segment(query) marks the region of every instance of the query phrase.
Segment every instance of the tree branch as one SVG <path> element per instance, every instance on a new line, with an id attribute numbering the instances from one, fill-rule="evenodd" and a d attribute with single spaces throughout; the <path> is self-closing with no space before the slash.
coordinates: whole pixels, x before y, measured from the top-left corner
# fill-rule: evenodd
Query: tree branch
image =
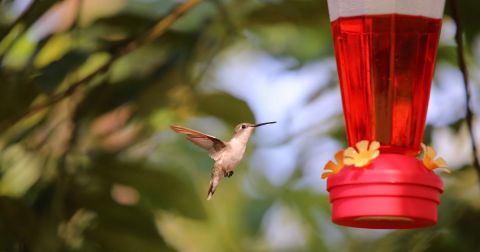
<path id="1" fill-rule="evenodd" d="M 144 44 L 152 41 L 163 35 L 168 29 L 171 26 L 184 14 L 189 10 L 202 1 L 200 0 L 188 0 L 177 7 L 168 15 L 141 36 L 131 41 L 124 46 L 119 48 L 113 52 L 111 58 L 96 70 L 87 76 L 73 83 L 65 90 L 50 96 L 48 100 L 42 103 L 32 106 L 26 111 L 10 119 L 0 122 L 0 132 L 5 130 L 13 126 L 20 121 L 43 110 L 44 109 L 72 95 L 78 88 L 87 84 L 98 75 L 104 73 L 110 69 L 115 60 L 128 53 L 138 48 Z"/>
<path id="2" fill-rule="evenodd" d="M 468 68 L 465 61 L 464 49 L 463 32 L 459 13 L 458 4 L 458 0 L 451 0 L 450 5 L 452 16 L 456 24 L 456 28 L 455 40 L 457 44 L 457 49 L 456 47 L 457 54 L 458 66 L 462 74 L 465 92 L 466 106 L 466 120 L 468 129 L 470 136 L 472 148 L 473 156 L 473 166 L 477 173 L 478 178 L 480 183 L 480 163 L 477 154 L 477 146 L 476 144 L 473 126 L 474 115 L 470 107 L 471 100 L 469 79 L 468 78 Z"/>

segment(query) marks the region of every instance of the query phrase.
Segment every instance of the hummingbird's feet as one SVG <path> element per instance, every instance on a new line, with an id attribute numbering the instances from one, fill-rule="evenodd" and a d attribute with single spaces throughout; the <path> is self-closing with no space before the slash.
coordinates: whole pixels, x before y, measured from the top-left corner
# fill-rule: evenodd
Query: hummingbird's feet
<path id="1" fill-rule="evenodd" d="M 235 173 L 233 171 L 229 171 L 229 172 L 224 173 L 224 177 L 230 177 Z"/>

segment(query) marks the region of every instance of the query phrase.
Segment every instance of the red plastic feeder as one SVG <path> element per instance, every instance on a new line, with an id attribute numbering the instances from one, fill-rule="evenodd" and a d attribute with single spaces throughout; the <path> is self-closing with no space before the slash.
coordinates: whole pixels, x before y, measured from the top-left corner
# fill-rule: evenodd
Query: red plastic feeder
<path id="1" fill-rule="evenodd" d="M 380 155 L 365 167 L 346 166 L 338 173 L 328 177 L 327 185 L 332 205 L 332 219 L 334 223 L 346 226 L 366 228 L 399 229 L 424 227 L 434 225 L 437 220 L 437 208 L 443 188 L 440 178 L 425 167 L 417 157 L 423 137 L 428 102 L 443 13 L 444 0 L 328 0 L 328 4 L 341 90 L 348 142 L 351 147 L 361 140 L 380 141 Z"/>

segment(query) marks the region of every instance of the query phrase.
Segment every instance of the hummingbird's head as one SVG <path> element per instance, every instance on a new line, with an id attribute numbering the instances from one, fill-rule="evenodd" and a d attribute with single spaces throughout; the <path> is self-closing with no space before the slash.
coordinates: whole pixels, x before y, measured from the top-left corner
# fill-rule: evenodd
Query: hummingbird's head
<path id="1" fill-rule="evenodd" d="M 241 123 L 236 126 L 234 132 L 236 138 L 243 139 L 247 142 L 249 138 L 253 132 L 256 127 L 262 126 L 264 125 L 276 123 L 277 122 L 266 122 L 264 123 L 257 124 L 245 123 Z"/>

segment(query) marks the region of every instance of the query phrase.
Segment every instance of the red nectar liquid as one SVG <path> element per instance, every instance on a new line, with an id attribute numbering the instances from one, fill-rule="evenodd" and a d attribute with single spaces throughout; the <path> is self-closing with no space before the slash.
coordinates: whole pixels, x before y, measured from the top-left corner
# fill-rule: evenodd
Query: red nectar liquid
<path id="1" fill-rule="evenodd" d="M 348 141 L 351 147 L 361 140 L 378 140 L 381 144 L 381 151 L 386 152 L 413 155 L 418 153 L 423 136 L 430 90 L 441 25 L 441 19 L 434 19 L 425 17 L 396 14 L 387 14 L 383 15 L 370 15 L 350 17 L 341 17 L 331 23 L 333 35 L 338 70 L 341 88 Z"/>

